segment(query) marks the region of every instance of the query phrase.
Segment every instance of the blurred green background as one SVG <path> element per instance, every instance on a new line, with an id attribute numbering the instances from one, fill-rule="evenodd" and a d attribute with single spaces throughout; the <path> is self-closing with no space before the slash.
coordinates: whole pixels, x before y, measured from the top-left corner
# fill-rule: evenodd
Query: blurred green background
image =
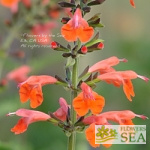
<path id="1" fill-rule="evenodd" d="M 150 78 L 150 28 L 149 30 L 150 21 L 149 17 L 150 13 L 150 1 L 145 1 L 135 0 L 136 5 L 136 9 L 131 7 L 128 0 L 116 0 L 110 1 L 108 0 L 101 5 L 94 7 L 90 14 L 85 16 L 88 18 L 97 12 L 101 12 L 101 19 L 105 27 L 100 29 L 100 37 L 105 40 L 105 48 L 101 51 L 91 53 L 82 58 L 80 62 L 80 72 L 88 65 L 92 65 L 96 62 L 111 56 L 115 56 L 128 59 L 128 63 L 121 63 L 115 67 L 118 70 L 135 70 L 139 75 L 144 75 Z M 10 82 L 8 86 L 0 92 L 0 150 L 67 150 L 67 138 L 63 132 L 59 128 L 52 125 L 47 122 L 39 122 L 31 124 L 26 132 L 19 135 L 14 135 L 10 130 L 16 123 L 19 117 L 6 117 L 7 112 L 12 112 L 20 108 L 29 108 L 29 103 L 24 104 L 20 104 L 17 86 L 15 82 Z M 150 84 L 139 79 L 133 80 L 133 82 L 136 96 L 134 97 L 132 102 L 128 101 L 123 92 L 122 88 L 116 88 L 103 82 L 97 85 L 96 92 L 97 92 L 105 97 L 106 103 L 103 112 L 115 110 L 124 110 L 128 109 L 138 114 L 143 114 L 150 118 Z M 29 75 L 40 75 L 45 74 L 54 76 L 57 75 L 65 77 L 64 66 L 65 60 L 60 53 L 53 51 L 48 48 L 40 49 L 29 49 L 25 48 L 23 50 L 27 56 L 23 59 L 6 58 L 6 59 L 3 71 L 3 76 L 11 70 L 23 64 L 31 65 L 32 71 Z M 59 107 L 58 100 L 60 97 L 64 97 L 68 102 L 69 100 L 70 94 L 61 87 L 54 85 L 47 85 L 43 87 L 44 100 L 43 104 L 36 109 L 46 113 L 55 111 Z M 147 125 L 147 145 L 114 145 L 108 149 L 112 150 L 150 150 L 150 121 L 137 118 L 132 121 L 138 125 Z M 2 38 L 6 38 L 9 34 L 3 24 L 4 20 L 7 18 L 11 18 L 9 10 L 0 6 L 0 36 L 2 42 Z M 92 150 L 85 138 L 85 134 L 77 134 L 77 146 L 76 150 Z M 20 49 L 20 42 L 16 39 L 10 47 L 8 51 L 12 51 L 16 49 Z M 62 38 L 56 38 L 54 39 L 66 45 L 67 43 Z M 96 149 L 102 150 L 107 149 L 102 146 Z M 60 24 L 59 28 L 54 31 L 55 33 L 59 33 Z M 57 22 L 61 22 L 59 18 Z"/>

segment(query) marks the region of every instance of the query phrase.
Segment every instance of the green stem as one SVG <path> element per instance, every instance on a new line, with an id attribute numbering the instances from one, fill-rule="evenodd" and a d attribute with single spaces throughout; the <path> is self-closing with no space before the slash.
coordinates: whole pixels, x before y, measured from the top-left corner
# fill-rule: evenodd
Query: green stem
<path id="1" fill-rule="evenodd" d="M 78 83 L 78 60 L 79 59 L 75 58 L 75 64 L 73 65 L 72 76 L 72 81 L 73 89 L 76 89 L 72 91 L 71 94 L 71 118 L 72 124 L 73 126 L 76 121 L 76 113 L 73 108 L 72 101 L 77 95 L 77 91 L 76 91 Z M 75 150 L 76 137 L 76 133 L 74 130 L 71 134 L 71 135 L 68 140 L 68 150 Z"/>

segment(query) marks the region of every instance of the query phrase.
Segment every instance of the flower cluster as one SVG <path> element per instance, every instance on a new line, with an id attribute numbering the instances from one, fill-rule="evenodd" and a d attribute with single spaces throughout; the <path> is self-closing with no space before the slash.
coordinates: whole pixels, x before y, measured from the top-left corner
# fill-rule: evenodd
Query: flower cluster
<path id="1" fill-rule="evenodd" d="M 65 40 L 69 42 L 75 42 L 72 47 L 69 43 L 66 47 L 55 41 L 51 42 L 52 49 L 57 51 L 61 51 L 63 57 L 67 58 L 67 62 L 65 66 L 66 76 L 65 80 L 57 76 L 54 77 L 46 75 L 35 76 L 31 76 L 22 82 L 18 84 L 20 97 L 21 102 L 27 102 L 29 99 L 31 108 L 36 108 L 42 104 L 43 100 L 42 86 L 49 84 L 56 84 L 61 85 L 67 89 L 71 90 L 72 95 L 71 104 L 67 104 L 66 100 L 62 98 L 59 99 L 60 108 L 58 108 L 55 112 L 48 114 L 39 111 L 24 109 L 20 109 L 15 112 L 7 114 L 8 116 L 12 115 L 16 115 L 22 117 L 18 122 L 18 123 L 10 130 L 16 134 L 24 133 L 27 129 L 29 124 L 39 121 L 48 121 L 55 125 L 60 127 L 66 134 L 72 140 L 68 140 L 71 142 L 75 140 L 74 133 L 82 131 L 85 129 L 86 138 L 90 145 L 94 147 L 99 147 L 100 145 L 95 143 L 95 125 L 108 125 L 112 121 L 121 125 L 133 125 L 132 119 L 138 117 L 142 119 L 146 119 L 147 117 L 143 115 L 139 115 L 129 110 L 115 111 L 102 112 L 105 105 L 105 98 L 101 95 L 93 91 L 93 87 L 99 82 L 104 81 L 109 84 L 113 84 L 115 87 L 119 87 L 123 86 L 123 90 L 128 100 L 132 102 L 132 99 L 135 95 L 133 85 L 131 80 L 133 79 L 140 78 L 145 81 L 150 80 L 144 76 L 142 76 L 131 70 L 122 71 L 118 71 L 113 68 L 121 62 L 127 62 L 126 58 L 120 59 L 115 56 L 102 60 L 90 67 L 86 67 L 83 72 L 79 76 L 78 71 L 78 60 L 81 55 L 85 55 L 96 50 L 102 50 L 104 47 L 103 40 L 99 38 L 99 33 L 94 34 L 95 28 L 99 28 L 103 26 L 100 21 L 100 17 L 98 13 L 88 20 L 85 20 L 84 15 L 89 12 L 91 8 L 90 6 L 101 4 L 105 0 L 96 0 L 89 2 L 89 4 L 87 0 L 80 1 L 80 5 L 76 5 L 75 1 L 73 0 L 70 2 L 61 2 L 58 4 L 62 7 L 69 7 L 71 15 L 67 17 L 61 19 L 64 24 L 61 29 L 61 32 Z M 104 144 L 105 147 L 110 147 L 112 144 Z M 133 0 L 130 0 L 131 5 L 134 6 Z M 13 76 L 11 72 L 8 76 L 10 78 Z M 40 26 L 36 26 L 36 28 L 43 28 Z M 16 4 L 20 1 L 15 1 Z M 27 78 L 24 75 L 23 78 Z"/>

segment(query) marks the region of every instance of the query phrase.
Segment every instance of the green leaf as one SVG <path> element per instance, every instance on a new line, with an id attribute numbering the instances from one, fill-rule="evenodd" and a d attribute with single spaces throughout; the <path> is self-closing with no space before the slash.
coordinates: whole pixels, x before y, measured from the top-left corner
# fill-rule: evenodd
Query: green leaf
<path id="1" fill-rule="evenodd" d="M 91 24 L 97 20 L 100 19 L 100 13 L 98 13 L 96 14 L 86 22 L 90 23 L 88 24 Z"/>
<path id="2" fill-rule="evenodd" d="M 95 27 L 93 28 L 98 27 L 100 28 L 105 26 L 104 25 L 100 23 L 96 24 L 90 24 L 90 26 Z"/>
<path id="3" fill-rule="evenodd" d="M 79 77 L 80 78 L 81 78 L 87 74 L 89 69 L 89 66 L 87 66 L 84 70 Z"/>
<path id="4" fill-rule="evenodd" d="M 84 45 L 87 47 L 89 47 L 97 43 L 99 43 L 105 41 L 101 39 L 93 40 L 93 39 Z"/>

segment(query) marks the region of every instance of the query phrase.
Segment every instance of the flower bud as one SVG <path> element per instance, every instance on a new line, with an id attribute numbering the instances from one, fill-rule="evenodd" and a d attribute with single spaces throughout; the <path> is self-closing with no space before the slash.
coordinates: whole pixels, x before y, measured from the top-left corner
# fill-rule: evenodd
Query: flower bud
<path id="1" fill-rule="evenodd" d="M 67 17 L 63 17 L 61 21 L 64 25 L 65 24 L 71 19 Z"/>
<path id="2" fill-rule="evenodd" d="M 58 47 L 57 43 L 54 41 L 52 42 L 51 43 L 51 48 L 55 49 L 56 48 Z"/>
<path id="3" fill-rule="evenodd" d="M 86 46 L 82 46 L 81 51 L 83 54 L 86 54 L 88 50 Z"/>
<path id="4" fill-rule="evenodd" d="M 99 49 L 103 49 L 104 48 L 104 44 L 101 42 L 100 42 L 97 47 Z"/>

